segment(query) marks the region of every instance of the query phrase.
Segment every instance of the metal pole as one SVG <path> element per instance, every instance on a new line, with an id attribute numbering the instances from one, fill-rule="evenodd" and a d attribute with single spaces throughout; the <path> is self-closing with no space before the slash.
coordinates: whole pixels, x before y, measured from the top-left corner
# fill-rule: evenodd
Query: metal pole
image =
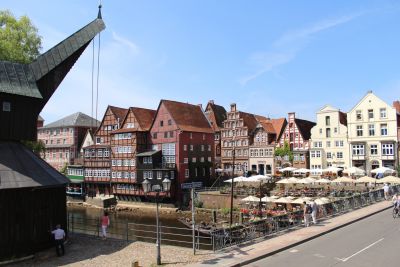
<path id="1" fill-rule="evenodd" d="M 159 192 L 157 192 L 156 195 L 156 228 L 157 226 L 156 233 L 156 238 L 157 256 L 157 265 L 161 265 L 161 255 L 160 250 L 159 227 Z"/>
<path id="2" fill-rule="evenodd" d="M 195 239 L 195 205 L 194 207 L 195 190 L 193 184 L 192 185 L 192 190 L 191 188 L 192 198 L 191 204 L 192 214 L 192 229 L 193 247 L 193 252 L 194 256 L 196 254 Z"/>
<path id="3" fill-rule="evenodd" d="M 234 185 L 235 167 L 235 142 L 233 148 L 232 154 L 233 152 L 233 169 L 231 185 L 231 191 L 230 214 L 230 227 L 232 226 L 233 222 L 233 197 Z"/>
<path id="4" fill-rule="evenodd" d="M 262 189 L 262 185 L 261 187 L 262 182 L 260 179 L 259 194 L 259 199 L 260 197 L 259 204 L 259 217 L 262 218 L 262 203 L 261 199 L 263 196 L 261 191 Z"/>

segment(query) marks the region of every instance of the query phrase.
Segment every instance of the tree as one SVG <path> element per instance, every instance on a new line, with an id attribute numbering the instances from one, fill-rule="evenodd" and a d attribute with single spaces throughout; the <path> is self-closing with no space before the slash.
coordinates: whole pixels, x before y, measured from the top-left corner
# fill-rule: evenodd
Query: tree
<path id="1" fill-rule="evenodd" d="M 44 154 L 46 148 L 44 142 L 41 140 L 37 140 L 39 141 L 22 141 L 23 144 L 29 149 L 39 156 L 41 155 L 39 154 Z"/>
<path id="2" fill-rule="evenodd" d="M 293 160 L 293 153 L 290 149 L 289 143 L 285 141 L 283 147 L 279 147 L 275 149 L 275 156 L 278 157 L 284 158 L 286 155 L 291 163 Z"/>
<path id="3" fill-rule="evenodd" d="M 41 36 L 38 35 L 38 31 L 27 16 L 22 16 L 18 21 L 10 11 L 6 10 L 7 11 L 0 11 L 0 60 L 12 61 L 22 63 L 30 63 L 40 54 L 41 44 Z"/>

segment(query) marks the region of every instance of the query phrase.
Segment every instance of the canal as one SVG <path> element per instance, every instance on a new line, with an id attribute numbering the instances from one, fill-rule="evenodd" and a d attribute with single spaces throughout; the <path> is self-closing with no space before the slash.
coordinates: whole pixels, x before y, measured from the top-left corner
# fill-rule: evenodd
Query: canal
<path id="1" fill-rule="evenodd" d="M 155 243 L 156 239 L 156 217 L 155 210 L 146 208 L 135 212 L 123 211 L 109 212 L 110 222 L 110 226 L 108 229 L 108 236 L 112 238 L 121 239 L 129 241 L 141 241 Z M 68 231 L 72 233 L 80 233 L 101 237 L 100 219 L 103 214 L 103 209 L 90 208 L 79 206 L 68 206 Z M 161 243 L 166 244 L 187 247 L 192 247 L 192 230 L 183 224 L 178 220 L 179 214 L 160 214 Z M 211 238 L 196 232 L 196 239 L 202 249 L 211 249 Z"/>

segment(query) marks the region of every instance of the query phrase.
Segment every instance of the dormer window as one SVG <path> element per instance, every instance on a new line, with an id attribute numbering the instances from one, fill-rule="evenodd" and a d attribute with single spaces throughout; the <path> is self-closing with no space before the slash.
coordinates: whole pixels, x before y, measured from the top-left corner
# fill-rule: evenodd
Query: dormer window
<path id="1" fill-rule="evenodd" d="M 5 112 L 10 112 L 11 110 L 11 103 L 6 101 L 5 100 L 2 104 L 2 110 Z"/>

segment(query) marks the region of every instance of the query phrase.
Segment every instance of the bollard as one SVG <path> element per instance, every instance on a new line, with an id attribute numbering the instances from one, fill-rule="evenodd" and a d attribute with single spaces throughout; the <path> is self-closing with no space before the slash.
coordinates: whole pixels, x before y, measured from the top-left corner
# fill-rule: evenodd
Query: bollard
<path id="1" fill-rule="evenodd" d="M 134 260 L 131 265 L 131 267 L 141 267 L 139 264 L 139 262 Z"/>
<path id="2" fill-rule="evenodd" d="M 212 212 L 212 221 L 213 223 L 217 223 L 217 212 L 218 211 L 214 210 Z"/>

